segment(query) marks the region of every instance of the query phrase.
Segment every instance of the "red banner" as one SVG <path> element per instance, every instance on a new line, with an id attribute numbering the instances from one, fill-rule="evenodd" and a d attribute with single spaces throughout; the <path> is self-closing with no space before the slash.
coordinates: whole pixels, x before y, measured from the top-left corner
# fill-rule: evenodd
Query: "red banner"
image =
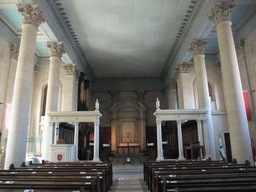
<path id="1" fill-rule="evenodd" d="M 243 94 L 245 106 L 247 116 L 247 120 L 250 121 L 251 119 L 250 108 L 248 96 L 248 92 L 247 91 L 243 91 Z"/>

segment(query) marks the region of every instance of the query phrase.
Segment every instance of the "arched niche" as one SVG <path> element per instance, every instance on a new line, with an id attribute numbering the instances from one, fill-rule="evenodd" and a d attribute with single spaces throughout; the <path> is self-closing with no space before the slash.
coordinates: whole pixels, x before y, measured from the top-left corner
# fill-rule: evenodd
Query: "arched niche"
<path id="1" fill-rule="evenodd" d="M 129 100 L 123 100 L 115 103 L 111 108 L 111 149 L 112 151 L 117 152 L 118 145 L 119 146 L 126 146 L 129 141 L 129 146 L 135 146 L 139 145 L 140 146 L 140 150 L 144 150 L 146 146 L 146 142 L 145 119 L 145 109 L 144 105 L 137 101 Z"/>

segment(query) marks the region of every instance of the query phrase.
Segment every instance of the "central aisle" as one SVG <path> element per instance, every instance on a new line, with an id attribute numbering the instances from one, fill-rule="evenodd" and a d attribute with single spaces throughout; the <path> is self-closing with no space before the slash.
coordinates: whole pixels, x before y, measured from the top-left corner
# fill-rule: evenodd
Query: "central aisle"
<path id="1" fill-rule="evenodd" d="M 110 160 L 112 162 L 113 168 L 113 185 L 110 191 L 111 192 L 123 192 L 127 191 L 138 192 L 148 192 L 146 185 L 143 179 L 143 162 L 148 158 L 140 154 L 132 154 L 130 155 L 131 163 L 126 163 L 127 157 L 127 155 L 115 155 L 115 157 L 111 157 Z"/>

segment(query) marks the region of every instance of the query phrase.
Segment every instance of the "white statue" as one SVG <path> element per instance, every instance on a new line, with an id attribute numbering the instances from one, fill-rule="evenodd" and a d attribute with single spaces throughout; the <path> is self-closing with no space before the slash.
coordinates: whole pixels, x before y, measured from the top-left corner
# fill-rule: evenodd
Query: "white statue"
<path id="1" fill-rule="evenodd" d="M 99 104 L 98 99 L 96 99 L 95 106 L 95 110 L 99 110 Z"/>
<path id="2" fill-rule="evenodd" d="M 160 111 L 160 102 L 158 98 L 157 97 L 156 104 L 156 109 L 158 110 L 159 109 Z"/>

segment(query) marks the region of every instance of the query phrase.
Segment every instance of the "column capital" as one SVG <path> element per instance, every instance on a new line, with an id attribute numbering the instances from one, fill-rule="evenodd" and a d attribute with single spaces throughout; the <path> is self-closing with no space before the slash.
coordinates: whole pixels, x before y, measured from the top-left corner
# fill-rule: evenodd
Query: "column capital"
<path id="1" fill-rule="evenodd" d="M 243 55 L 244 53 L 244 43 L 245 45 L 244 39 L 240 39 L 235 45 L 237 56 Z"/>
<path id="2" fill-rule="evenodd" d="M 67 76 L 72 75 L 76 75 L 76 74 L 78 70 L 77 69 L 77 65 L 75 64 L 64 64 L 63 67 L 65 70 L 65 75 Z"/>
<path id="3" fill-rule="evenodd" d="M 181 124 L 182 121 L 180 120 L 176 120 L 176 122 L 177 124 Z"/>
<path id="4" fill-rule="evenodd" d="M 47 42 L 47 47 L 49 48 L 50 52 L 50 56 L 53 57 L 57 57 L 61 58 L 64 53 L 66 52 L 64 46 L 62 42 Z"/>
<path id="5" fill-rule="evenodd" d="M 214 6 L 211 10 L 210 14 L 208 16 L 209 20 L 213 21 L 215 24 L 216 25 L 223 21 L 231 21 L 231 14 L 235 7 L 235 4 L 232 2 L 216 2 Z"/>
<path id="6" fill-rule="evenodd" d="M 207 39 L 193 39 L 191 43 L 188 48 L 189 51 L 192 52 L 193 55 L 195 56 L 199 54 L 204 54 L 205 47 L 207 44 Z"/>
<path id="7" fill-rule="evenodd" d="M 30 5 L 23 5 L 17 4 L 18 10 L 18 12 L 22 15 L 23 19 L 23 24 L 32 24 L 36 26 L 37 27 L 41 24 L 45 22 L 46 20 L 46 19 L 43 15 L 41 10 L 40 9 L 38 4 Z"/>
<path id="8" fill-rule="evenodd" d="M 190 66 L 194 63 L 190 62 L 180 62 L 176 68 L 175 69 L 174 74 L 177 76 L 179 76 L 180 73 L 189 73 L 190 71 Z"/>
<path id="9" fill-rule="evenodd" d="M 37 76 L 40 70 L 40 65 L 38 64 L 36 64 L 34 68 L 34 76 Z"/>
<path id="10" fill-rule="evenodd" d="M 10 46 L 11 50 L 11 58 L 15 59 L 17 61 L 18 60 L 19 48 L 17 44 L 16 43 L 12 43 Z"/>

